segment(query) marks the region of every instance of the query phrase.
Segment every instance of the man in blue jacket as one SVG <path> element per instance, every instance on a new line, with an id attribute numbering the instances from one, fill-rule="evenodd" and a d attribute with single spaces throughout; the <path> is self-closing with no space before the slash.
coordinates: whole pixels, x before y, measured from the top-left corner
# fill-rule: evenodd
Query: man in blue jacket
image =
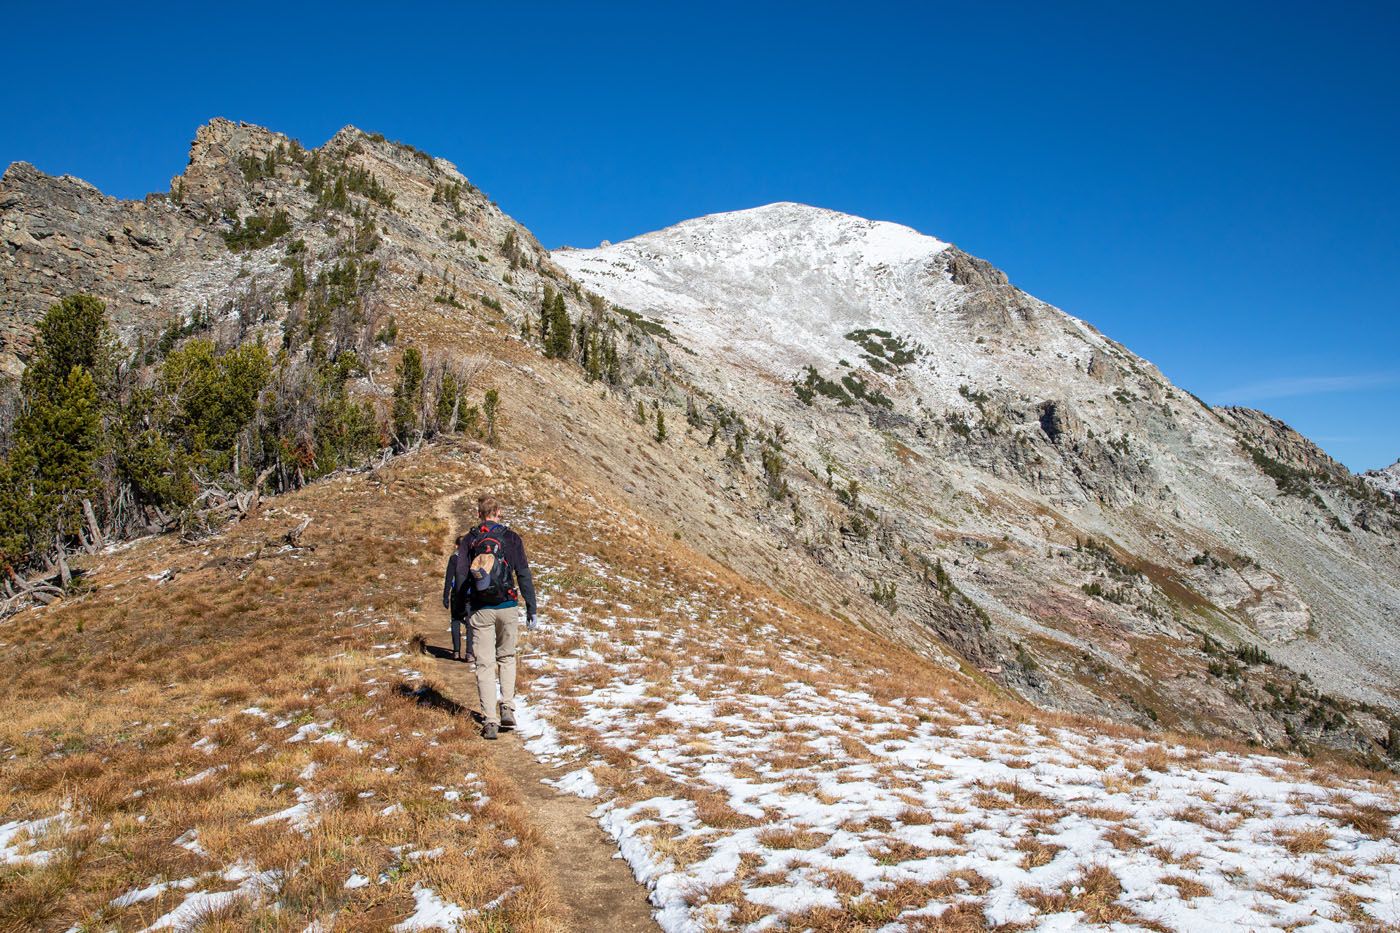
<path id="1" fill-rule="evenodd" d="M 536 597 L 523 541 L 517 533 L 501 523 L 501 508 L 494 496 L 482 495 L 478 501 L 479 523 L 459 540 L 454 569 L 457 596 L 451 601 L 462 608 L 469 621 L 471 647 L 483 719 L 483 738 L 496 739 L 499 730 L 515 728 L 516 648 L 519 634 L 520 600 L 524 599 L 528 631 L 536 627 Z"/>

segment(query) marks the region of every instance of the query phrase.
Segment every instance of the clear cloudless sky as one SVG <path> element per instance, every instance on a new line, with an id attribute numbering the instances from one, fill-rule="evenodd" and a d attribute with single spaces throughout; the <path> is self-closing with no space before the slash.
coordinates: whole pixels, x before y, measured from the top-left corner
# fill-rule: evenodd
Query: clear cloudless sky
<path id="1" fill-rule="evenodd" d="M 615 241 L 703 214 L 789 199 L 910 225 L 993 261 L 1023 288 L 1094 324 L 1212 403 L 1249 404 L 1284 418 L 1356 470 L 1386 465 L 1400 456 L 1400 11 L 1394 2 L 967 3 L 615 3 L 271 4 L 247 0 L 231 4 L 6 3 L 4 9 L 6 92 L 0 102 L 0 165 L 23 159 L 50 173 L 71 173 L 123 198 L 168 189 L 198 125 L 217 115 L 265 125 L 317 146 L 347 122 L 447 157 L 549 246 Z"/>

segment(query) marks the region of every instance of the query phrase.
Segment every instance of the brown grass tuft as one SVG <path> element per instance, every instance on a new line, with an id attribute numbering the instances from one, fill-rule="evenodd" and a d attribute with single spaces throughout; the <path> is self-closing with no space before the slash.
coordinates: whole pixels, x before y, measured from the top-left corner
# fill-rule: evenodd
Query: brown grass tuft
<path id="1" fill-rule="evenodd" d="M 1276 833 L 1276 837 L 1285 850 L 1294 855 L 1314 853 L 1327 850 L 1332 837 L 1329 830 L 1322 826 L 1309 826 Z"/>
<path id="2" fill-rule="evenodd" d="M 830 836 L 804 828 L 774 827 L 759 832 L 756 837 L 757 841 L 766 847 L 776 849 L 797 849 L 808 850 L 818 848 L 828 840 Z"/>

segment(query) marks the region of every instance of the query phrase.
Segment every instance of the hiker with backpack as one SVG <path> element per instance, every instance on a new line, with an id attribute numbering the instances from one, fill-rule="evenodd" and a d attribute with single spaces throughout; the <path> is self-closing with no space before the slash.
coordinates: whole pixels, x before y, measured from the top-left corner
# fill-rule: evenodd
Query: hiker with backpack
<path id="1" fill-rule="evenodd" d="M 517 533 L 501 523 L 501 508 L 494 496 L 482 495 L 478 500 L 478 525 L 460 538 L 451 571 L 457 592 L 451 602 L 462 609 L 468 625 L 483 720 L 483 738 L 496 739 L 500 730 L 515 728 L 516 649 L 519 631 L 519 602 L 524 597 L 527 630 L 533 631 L 537 625 L 535 593 L 523 542 Z"/>
<path id="2" fill-rule="evenodd" d="M 458 661 L 468 661 L 473 660 L 470 631 L 468 627 L 464 654 L 462 631 L 468 624 L 466 616 L 468 609 L 464 600 L 457 597 L 466 595 L 464 590 L 459 595 L 457 568 L 457 550 L 460 546 L 464 536 L 459 536 L 454 543 L 454 548 L 447 561 L 445 575 L 443 597 L 443 607 L 449 611 L 453 658 Z"/>

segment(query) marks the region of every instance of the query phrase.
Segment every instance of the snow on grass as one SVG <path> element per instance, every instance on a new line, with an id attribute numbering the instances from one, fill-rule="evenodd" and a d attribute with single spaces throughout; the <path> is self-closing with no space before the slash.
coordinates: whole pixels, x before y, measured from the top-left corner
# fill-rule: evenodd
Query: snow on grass
<path id="1" fill-rule="evenodd" d="M 9 865 L 15 864 L 44 865 L 52 858 L 53 852 L 38 847 L 48 834 L 60 832 L 70 827 L 71 821 L 67 813 L 59 813 L 52 816 L 35 819 L 11 821 L 0 826 L 0 864 Z"/>
<path id="2" fill-rule="evenodd" d="M 277 870 L 258 871 L 244 864 L 236 864 L 218 876 L 224 881 L 238 884 L 235 888 L 223 891 L 200 891 L 191 893 L 174 909 L 163 915 L 142 932 L 166 929 L 185 929 L 194 925 L 204 916 L 227 907 L 236 901 L 244 899 L 259 903 L 278 888 L 283 874 Z M 186 887 L 182 880 L 167 887 Z M 152 897 L 160 895 L 158 890 Z"/>
<path id="3" fill-rule="evenodd" d="M 892 930 L 938 915 L 979 923 L 1068 930 L 1092 922 L 1187 930 L 1280 929 L 1320 930 L 1359 925 L 1400 926 L 1400 800 L 1392 783 L 1336 775 L 1271 755 L 1208 753 L 1138 738 L 1091 734 L 989 711 L 946 696 L 877 699 L 835 671 L 817 641 L 790 636 L 764 621 L 765 606 L 734 605 L 703 589 L 672 593 L 655 619 L 615 617 L 582 594 L 556 593 L 549 628 L 538 637 L 565 650 L 541 650 L 521 726 L 527 748 L 550 765 L 583 755 L 583 766 L 549 783 L 600 804 L 595 813 L 650 896 L 663 929 L 829 927 L 839 918 L 867 917 Z M 616 575 L 593 560 L 586 572 L 600 579 Z M 786 668 L 780 679 L 771 666 L 775 652 Z M 652 591 L 675 585 L 652 578 Z"/>
<path id="4" fill-rule="evenodd" d="M 294 793 L 297 803 L 282 810 L 251 820 L 250 825 L 258 826 L 281 820 L 287 821 L 293 828 L 304 833 L 308 831 L 316 824 L 318 799 L 317 795 L 307 792 L 301 787 L 296 787 Z"/>
<path id="5" fill-rule="evenodd" d="M 392 928 L 399 932 L 435 929 L 454 930 L 468 917 L 468 912 L 462 908 L 445 900 L 436 894 L 431 888 L 415 885 L 412 893 L 415 900 L 415 909 L 413 914 Z"/>
<path id="6" fill-rule="evenodd" d="M 153 883 L 140 889 L 135 889 L 117 897 L 110 902 L 110 907 L 123 908 L 155 899 L 167 891 L 177 889 L 189 889 L 197 883 L 198 879 L 194 877 Z"/>

